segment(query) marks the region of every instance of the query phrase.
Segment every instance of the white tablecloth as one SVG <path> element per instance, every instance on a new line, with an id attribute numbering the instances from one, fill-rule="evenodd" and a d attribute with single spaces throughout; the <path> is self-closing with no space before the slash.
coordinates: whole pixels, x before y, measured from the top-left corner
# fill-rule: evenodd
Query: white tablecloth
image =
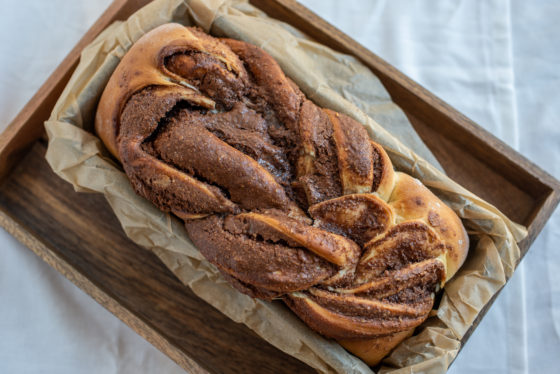
<path id="1" fill-rule="evenodd" d="M 420 1 L 404 0 L 369 1 L 363 0 L 304 0 L 303 3 L 395 66 L 558 178 L 560 172 L 560 2 L 541 0 Z M 5 232 L 0 229 L 0 373 L 182 373 L 181 369 Z M 560 216 L 559 211 L 553 216 L 506 288 L 471 338 L 450 370 L 454 373 L 558 373 L 560 362 Z M 0 88 L 0 131 L 6 126 L 106 7 L 111 0 L 87 1 L 63 0 L 0 0 Z"/>

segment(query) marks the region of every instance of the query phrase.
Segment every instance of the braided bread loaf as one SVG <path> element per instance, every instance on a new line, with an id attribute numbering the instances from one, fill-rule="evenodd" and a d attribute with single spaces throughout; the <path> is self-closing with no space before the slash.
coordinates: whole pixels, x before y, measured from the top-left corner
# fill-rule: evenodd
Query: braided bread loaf
<path id="1" fill-rule="evenodd" d="M 464 260 L 468 249 L 468 238 L 458 217 L 420 182 L 405 174 L 394 171 L 390 160 L 382 147 L 370 140 L 364 128 L 349 117 L 317 106 L 307 99 L 293 82 L 286 78 L 277 63 L 261 49 L 240 41 L 213 38 L 197 29 L 169 23 L 151 31 L 136 42 L 115 70 L 100 100 L 96 118 L 96 130 L 112 154 L 120 160 L 136 192 L 164 211 L 173 213 L 184 220 L 190 238 L 204 256 L 220 270 L 225 278 L 239 291 L 261 299 L 281 298 L 310 327 L 327 337 L 335 339 L 370 364 L 375 364 L 426 319 L 434 301 L 434 293 L 453 275 Z"/>

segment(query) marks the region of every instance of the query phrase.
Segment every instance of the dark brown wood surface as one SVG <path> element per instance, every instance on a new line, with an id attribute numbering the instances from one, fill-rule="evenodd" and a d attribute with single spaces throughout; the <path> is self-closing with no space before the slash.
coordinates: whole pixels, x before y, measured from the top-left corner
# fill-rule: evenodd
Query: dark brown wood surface
<path id="1" fill-rule="evenodd" d="M 310 368 L 272 347 L 243 326 L 234 323 L 197 297 L 168 271 L 154 255 L 136 246 L 127 239 L 108 205 L 100 195 L 74 193 L 71 187 L 53 174 L 43 158 L 45 147 L 43 140 L 37 141 L 43 133 L 43 124 L 76 65 L 82 48 L 114 20 L 125 19 L 148 0 L 116 0 L 88 32 L 0 137 L 0 224 L 52 266 L 72 281 L 150 342 L 190 372 L 301 372 Z M 556 207 L 560 198 L 560 184 L 545 172 L 350 38 L 293 0 L 250 0 L 272 17 L 286 21 L 326 45 L 357 57 L 379 76 L 394 100 L 405 112 L 422 138 L 434 153 L 450 177 L 499 208 L 512 219 L 527 226 L 530 236 L 519 244 L 524 255 Z M 465 342 L 489 307 L 489 303 L 464 338 Z"/>
<path id="2" fill-rule="evenodd" d="M 306 372 L 312 370 L 296 359 L 281 352 L 263 340 L 243 325 L 234 322 L 195 295 L 176 278 L 154 254 L 132 243 L 126 236 L 110 207 L 101 194 L 75 193 L 70 185 L 54 174 L 44 159 L 46 147 L 42 141 L 36 143 L 9 177 L 0 184 L 0 205 L 4 211 L 0 221 L 14 221 L 7 230 L 17 235 L 15 225 L 25 228 L 28 234 L 21 238 L 41 257 L 152 343 L 192 373 L 245 373 L 257 371 L 261 373 L 283 373 Z M 30 243 L 31 238 L 37 238 L 39 243 Z"/>

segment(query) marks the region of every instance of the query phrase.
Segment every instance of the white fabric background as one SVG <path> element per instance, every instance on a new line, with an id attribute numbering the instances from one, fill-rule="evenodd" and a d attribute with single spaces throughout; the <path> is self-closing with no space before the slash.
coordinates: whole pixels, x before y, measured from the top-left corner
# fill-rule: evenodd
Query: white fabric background
<path id="1" fill-rule="evenodd" d="M 302 0 L 306 5 L 513 147 L 559 179 L 560 171 L 560 2 L 552 0 L 479 0 L 446 1 L 378 0 Z M 182 373 L 181 369 L 0 228 L 0 373 Z M 560 257 L 556 252 L 560 238 L 560 211 L 553 216 L 508 285 L 451 368 L 451 373 L 556 373 L 560 364 Z M 109 4 L 110 0 L 86 1 L 64 0 L 0 0 L 0 88 L 0 130 L 4 129 L 79 39 Z"/>

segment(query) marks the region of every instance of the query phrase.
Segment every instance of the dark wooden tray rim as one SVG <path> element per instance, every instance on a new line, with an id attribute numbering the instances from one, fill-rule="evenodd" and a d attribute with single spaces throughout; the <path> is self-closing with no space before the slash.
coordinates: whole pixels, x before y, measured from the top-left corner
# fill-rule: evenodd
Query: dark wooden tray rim
<path id="1" fill-rule="evenodd" d="M 136 246 L 127 239 L 102 195 L 74 193 L 71 187 L 52 172 L 44 159 L 46 147 L 43 125 L 77 64 L 81 50 L 114 20 L 124 19 L 149 1 L 145 0 L 115 0 L 69 54 L 4 132 L 0 138 L 0 224 L 25 245 L 185 369 L 194 373 L 217 372 L 289 372 L 312 371 L 309 367 L 266 343 L 243 325 L 236 324 L 201 300 L 179 282 L 153 254 Z M 404 110 L 420 135 L 436 156 L 450 177 L 499 208 L 513 220 L 527 226 L 530 235 L 519 244 L 523 257 L 560 201 L 560 183 L 548 174 L 374 54 L 294 0 L 250 0 L 253 4 L 272 16 L 292 25 L 333 49 L 356 56 L 380 78 L 396 103 Z M 491 299 L 461 342 L 466 342 L 495 299 Z"/>

